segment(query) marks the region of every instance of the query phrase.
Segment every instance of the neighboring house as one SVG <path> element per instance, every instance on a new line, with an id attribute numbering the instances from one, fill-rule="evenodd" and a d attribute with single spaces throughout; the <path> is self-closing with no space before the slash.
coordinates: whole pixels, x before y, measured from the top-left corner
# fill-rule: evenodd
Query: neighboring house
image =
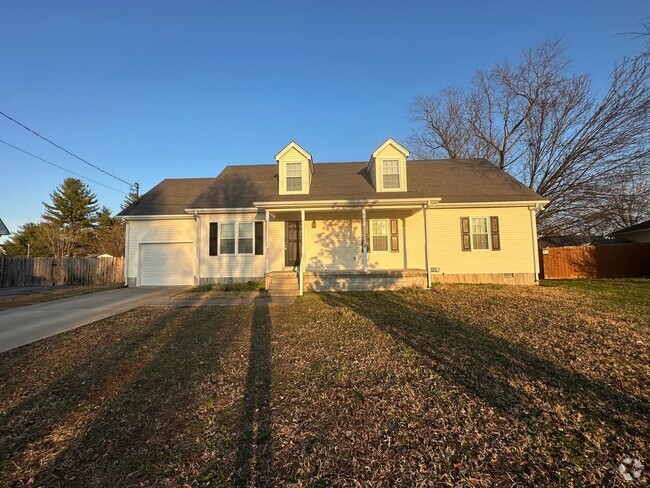
<path id="1" fill-rule="evenodd" d="M 593 236 L 576 234 L 574 235 L 544 236 L 539 238 L 538 243 L 539 248 L 576 246 L 605 245 L 626 243 L 631 242 L 624 238 L 612 237 L 597 235 L 591 235 Z"/>
<path id="2" fill-rule="evenodd" d="M 267 288 L 276 293 L 300 293 L 304 290 L 353 290 L 394 288 L 400 286 L 428 286 L 433 282 L 536 283 L 539 269 L 537 248 L 536 213 L 548 201 L 483 159 L 409 161 L 409 152 L 391 138 L 373 152 L 368 162 L 315 163 L 310 154 L 293 141 L 276 155 L 276 164 L 227 166 L 217 178 L 166 179 L 119 214 L 127 222 L 125 278 L 129 286 L 191 284 L 266 279 Z"/>
<path id="3" fill-rule="evenodd" d="M 650 219 L 645 221 L 622 229 L 611 234 L 612 237 L 620 238 L 624 238 L 632 242 L 641 243 L 650 242 Z"/>
<path id="4" fill-rule="evenodd" d="M 0 220 L 0 237 L 2 236 L 6 236 L 11 234 L 1 219 Z"/>

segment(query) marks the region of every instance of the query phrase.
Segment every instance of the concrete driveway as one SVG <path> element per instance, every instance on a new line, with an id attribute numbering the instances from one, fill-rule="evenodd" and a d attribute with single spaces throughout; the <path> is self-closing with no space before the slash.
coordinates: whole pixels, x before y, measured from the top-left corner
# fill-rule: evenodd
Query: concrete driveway
<path id="1" fill-rule="evenodd" d="M 33 305 L 15 308 L 0 312 L 0 352 L 24 345 L 142 306 L 148 305 L 166 297 L 179 293 L 188 287 L 140 287 L 138 288 L 123 288 L 110 290 Z"/>

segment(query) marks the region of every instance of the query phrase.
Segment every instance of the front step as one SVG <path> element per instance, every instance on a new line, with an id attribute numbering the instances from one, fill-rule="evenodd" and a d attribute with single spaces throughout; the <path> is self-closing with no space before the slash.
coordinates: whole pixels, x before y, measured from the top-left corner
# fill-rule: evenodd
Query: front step
<path id="1" fill-rule="evenodd" d="M 281 272 L 273 272 L 270 276 L 269 295 L 274 296 L 299 296 L 299 279 L 297 273 L 293 271 L 283 271 Z"/>

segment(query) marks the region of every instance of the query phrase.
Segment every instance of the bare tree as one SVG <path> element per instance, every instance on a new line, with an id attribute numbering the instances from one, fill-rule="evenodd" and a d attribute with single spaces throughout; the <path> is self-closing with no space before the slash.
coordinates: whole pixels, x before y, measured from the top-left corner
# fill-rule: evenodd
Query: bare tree
<path id="1" fill-rule="evenodd" d="M 602 200 L 596 200 L 602 189 L 617 184 L 622 188 L 643 187 L 643 179 L 638 179 L 638 169 L 647 167 L 650 154 L 650 89 L 647 84 L 650 72 L 647 56 L 624 60 L 613 72 L 609 89 L 598 101 L 592 93 L 590 77 L 568 73 L 569 64 L 560 40 L 552 40 L 524 53 L 521 62 L 515 65 L 502 63 L 489 70 L 477 70 L 468 91 L 458 87 L 443 90 L 435 95 L 417 97 L 412 108 L 412 119 L 416 125 L 411 141 L 416 154 L 426 157 L 443 154 L 450 158 L 469 157 L 485 157 L 552 201 L 538 217 L 541 233 L 554 233 L 582 229 L 593 219 L 593 227 L 604 228 Z M 643 208 L 643 201 L 631 203 L 629 199 L 642 200 L 644 192 L 620 190 L 622 202 L 612 201 L 612 192 L 608 201 L 609 208 L 621 210 L 631 205 Z M 616 216 L 609 212 L 610 230 L 616 227 L 618 221 L 641 218 L 639 212 Z"/>
<path id="2" fill-rule="evenodd" d="M 39 226 L 39 232 L 44 243 L 48 249 L 49 255 L 59 258 L 71 256 L 74 250 L 79 244 L 82 237 L 82 230 L 70 226 L 62 228 L 53 223 L 41 223 Z"/>

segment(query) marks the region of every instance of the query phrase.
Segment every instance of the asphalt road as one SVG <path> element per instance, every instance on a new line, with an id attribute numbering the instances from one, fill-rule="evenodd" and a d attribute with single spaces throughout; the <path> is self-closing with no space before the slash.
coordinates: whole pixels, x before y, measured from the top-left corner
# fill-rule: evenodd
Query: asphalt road
<path id="1" fill-rule="evenodd" d="M 0 352 L 15 348 L 30 343 L 142 306 L 147 305 L 180 292 L 187 287 L 139 287 L 137 288 L 122 288 L 99 292 L 38 304 L 10 309 L 0 312 Z"/>

